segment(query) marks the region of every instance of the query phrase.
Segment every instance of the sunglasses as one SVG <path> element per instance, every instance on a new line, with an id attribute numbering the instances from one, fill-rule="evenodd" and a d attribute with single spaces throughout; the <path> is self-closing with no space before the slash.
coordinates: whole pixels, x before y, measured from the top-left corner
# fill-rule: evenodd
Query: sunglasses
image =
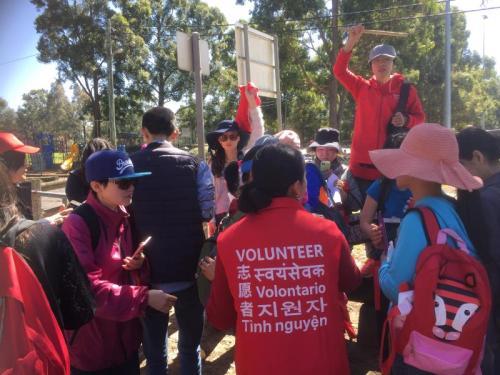
<path id="1" fill-rule="evenodd" d="M 220 141 L 225 142 L 228 140 L 235 141 L 239 138 L 239 135 L 237 134 L 222 134 L 219 138 Z"/>
<path id="2" fill-rule="evenodd" d="M 137 181 L 136 179 L 118 179 L 116 180 L 110 180 L 110 182 L 114 183 L 119 189 L 124 190 L 128 190 L 131 186 L 135 186 Z"/>

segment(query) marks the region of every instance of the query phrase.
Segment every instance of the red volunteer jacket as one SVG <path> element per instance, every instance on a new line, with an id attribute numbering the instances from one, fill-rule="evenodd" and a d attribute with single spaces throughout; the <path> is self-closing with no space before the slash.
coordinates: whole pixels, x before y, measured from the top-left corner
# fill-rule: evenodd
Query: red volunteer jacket
<path id="1" fill-rule="evenodd" d="M 142 331 L 140 322 L 138 318 L 143 315 L 147 306 L 147 287 L 132 285 L 131 273 L 122 268 L 123 258 L 133 254 L 131 234 L 128 223 L 128 214 L 123 210 L 115 212 L 103 205 L 95 198 L 94 194 L 90 192 L 86 201 L 95 211 L 101 222 L 101 231 L 96 250 L 92 249 L 90 232 L 83 219 L 75 214 L 70 214 L 64 223 L 62 228 L 70 241 L 80 262 L 87 273 L 96 303 L 95 319 L 78 330 L 70 347 L 71 365 L 78 369 L 86 371 L 95 371 L 121 365 L 133 355 L 139 348 L 142 338 Z M 68 337 L 72 337 L 73 332 L 69 332 Z"/>
<path id="2" fill-rule="evenodd" d="M 220 234 L 218 241 L 218 254 L 216 266 L 216 274 L 207 308 L 208 319 L 217 329 L 226 329 L 236 326 L 236 368 L 238 374 L 349 374 L 349 369 L 344 336 L 344 326 L 339 297 L 339 292 L 353 290 L 361 281 L 359 272 L 350 254 L 346 240 L 333 222 L 313 216 L 292 198 L 275 198 L 270 206 L 255 214 L 249 214 Z"/>
<path id="3" fill-rule="evenodd" d="M 347 68 L 352 53 L 347 53 L 340 49 L 337 59 L 333 68 L 333 73 L 338 80 L 352 95 L 356 103 L 356 107 L 349 168 L 354 176 L 366 179 L 373 180 L 381 176 L 372 163 L 368 151 L 382 148 L 385 142 L 387 125 L 395 112 L 399 98 L 400 88 L 404 81 L 404 77 L 400 73 L 393 74 L 390 80 L 384 84 L 379 84 L 373 76 L 368 80 L 352 72 Z M 412 127 L 425 121 L 425 115 L 415 87 L 411 86 L 406 109 L 408 120 L 407 127 Z"/>

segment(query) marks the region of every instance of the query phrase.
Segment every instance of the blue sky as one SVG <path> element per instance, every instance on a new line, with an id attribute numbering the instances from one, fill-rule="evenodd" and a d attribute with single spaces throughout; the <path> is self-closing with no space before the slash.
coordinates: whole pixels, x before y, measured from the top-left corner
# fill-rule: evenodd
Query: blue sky
<path id="1" fill-rule="evenodd" d="M 43 88 L 48 89 L 57 76 L 55 64 L 40 64 L 35 57 L 26 57 L 37 53 L 36 47 L 38 39 L 34 25 L 34 21 L 37 16 L 37 9 L 27 0 L 0 0 L 0 96 L 7 100 L 11 108 L 17 108 L 22 102 L 22 95 L 33 89 Z M 483 43 L 483 24 L 486 28 L 485 49 L 486 55 L 494 57 L 497 62 L 497 71 L 500 71 L 500 51 L 495 40 L 500 34 L 500 10 L 489 11 L 487 20 L 483 20 L 481 13 L 467 13 L 467 27 L 471 33 L 468 46 L 482 54 Z M 250 5 L 242 6 L 234 5 L 236 0 L 208 0 L 207 3 L 222 9 L 231 24 L 239 19 L 248 19 Z M 464 10 L 480 8 L 483 0 L 454 0 L 452 5 Z M 500 0 L 484 0 L 485 5 L 489 7 L 500 6 Z M 68 94 L 70 85 L 66 83 L 65 87 Z"/>

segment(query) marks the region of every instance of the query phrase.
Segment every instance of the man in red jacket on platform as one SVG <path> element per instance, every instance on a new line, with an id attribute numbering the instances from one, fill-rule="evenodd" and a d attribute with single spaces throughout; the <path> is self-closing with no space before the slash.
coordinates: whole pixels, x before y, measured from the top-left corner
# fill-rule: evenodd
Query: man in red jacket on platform
<path id="1" fill-rule="evenodd" d="M 396 112 L 402 84 L 404 83 L 404 76 L 398 73 L 392 73 L 396 56 L 395 48 L 386 44 L 377 45 L 370 52 L 368 61 L 374 75 L 368 80 L 350 71 L 348 65 L 353 49 L 360 39 L 364 32 L 364 27 L 360 24 L 349 29 L 348 40 L 340 50 L 333 69 L 333 73 L 338 80 L 352 95 L 356 104 L 354 130 L 352 141 L 349 168 L 364 196 L 371 182 L 381 176 L 369 158 L 368 151 L 383 148 L 387 133 L 387 127 L 390 121 L 396 127 L 412 127 L 425 121 L 425 115 L 419 98 L 415 86 L 410 86 L 408 98 L 404 112 Z"/>

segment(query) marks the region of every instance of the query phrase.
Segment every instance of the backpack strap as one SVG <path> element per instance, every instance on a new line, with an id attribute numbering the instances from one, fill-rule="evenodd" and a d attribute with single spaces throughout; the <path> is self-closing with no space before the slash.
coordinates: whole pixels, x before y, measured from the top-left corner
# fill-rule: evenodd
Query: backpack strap
<path id="1" fill-rule="evenodd" d="M 389 195 L 391 188 L 392 180 L 386 177 L 383 177 L 380 184 L 380 188 L 379 195 L 377 201 L 377 206 L 376 211 L 380 211 L 383 213 L 385 209 L 385 204 Z"/>
<path id="2" fill-rule="evenodd" d="M 4 245 L 13 248 L 17 237 L 19 235 L 30 227 L 36 223 L 36 221 L 25 219 L 24 218 L 17 221 L 12 221 L 8 224 L 6 229 L 0 235 L 0 242 Z"/>
<path id="3" fill-rule="evenodd" d="M 428 245 L 432 245 L 437 244 L 438 233 L 441 229 L 439 223 L 435 214 L 433 210 L 427 207 L 416 207 L 411 209 L 406 213 L 413 212 L 418 212 L 422 221 L 424 228 L 424 233 L 425 233 Z"/>
<path id="4" fill-rule="evenodd" d="M 86 224 L 90 232 L 91 238 L 92 248 L 94 252 L 97 247 L 100 236 L 101 229 L 100 226 L 100 220 L 94 209 L 87 203 L 83 203 L 71 212 L 75 214 L 82 218 Z"/>
<path id="5" fill-rule="evenodd" d="M 395 113 L 399 112 L 404 113 L 406 112 L 406 107 L 408 100 L 411 83 L 410 83 L 406 81 L 401 85 L 400 91 L 400 95 L 398 103 L 396 109 Z"/>

